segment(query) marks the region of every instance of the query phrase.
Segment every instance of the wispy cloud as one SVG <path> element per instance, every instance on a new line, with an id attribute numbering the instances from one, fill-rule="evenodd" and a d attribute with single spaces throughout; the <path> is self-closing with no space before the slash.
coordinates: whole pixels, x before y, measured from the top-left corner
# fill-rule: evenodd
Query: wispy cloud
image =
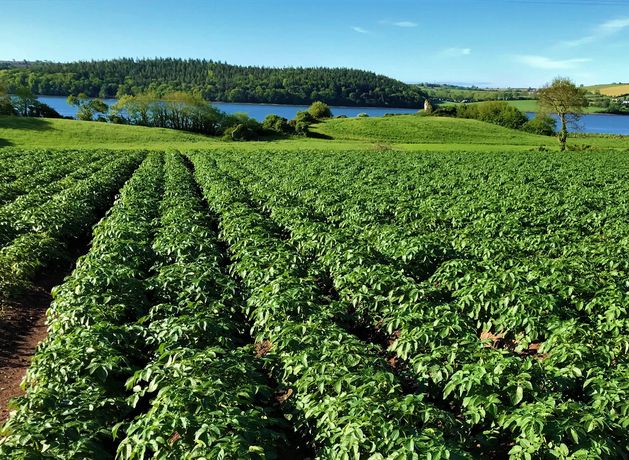
<path id="1" fill-rule="evenodd" d="M 583 58 L 578 58 L 559 60 L 549 58 L 544 56 L 532 55 L 518 55 L 514 57 L 516 61 L 533 68 L 549 70 L 572 69 L 579 67 L 580 65 L 591 61 L 591 59 Z"/>
<path id="2" fill-rule="evenodd" d="M 356 26 L 352 26 L 351 29 L 358 33 L 364 34 L 368 34 L 369 32 L 369 31 L 361 27 Z"/>
<path id="3" fill-rule="evenodd" d="M 600 24 L 593 29 L 591 33 L 580 38 L 562 41 L 558 43 L 559 46 L 572 48 L 582 46 L 596 41 L 601 40 L 616 34 L 629 27 L 629 18 L 616 18 L 618 19 L 613 19 Z"/>
<path id="4" fill-rule="evenodd" d="M 417 27 L 418 25 L 417 23 L 410 21 L 400 21 L 396 22 L 394 22 L 391 24 L 398 27 L 409 28 Z"/>
<path id="5" fill-rule="evenodd" d="M 445 57 L 455 57 L 468 56 L 472 54 L 472 49 L 470 48 L 450 47 L 452 48 L 447 48 L 443 50 L 442 49 L 441 55 Z"/>
<path id="6" fill-rule="evenodd" d="M 388 26 L 392 26 L 404 28 L 411 28 L 418 27 L 419 24 L 415 22 L 405 20 L 401 21 L 381 20 L 380 19 L 379 24 L 380 24 Z"/>
<path id="7" fill-rule="evenodd" d="M 625 28 L 629 27 L 629 18 L 619 18 L 621 19 L 616 19 L 608 21 L 600 25 L 598 28 L 599 32 L 609 33 L 607 34 L 619 32 Z"/>

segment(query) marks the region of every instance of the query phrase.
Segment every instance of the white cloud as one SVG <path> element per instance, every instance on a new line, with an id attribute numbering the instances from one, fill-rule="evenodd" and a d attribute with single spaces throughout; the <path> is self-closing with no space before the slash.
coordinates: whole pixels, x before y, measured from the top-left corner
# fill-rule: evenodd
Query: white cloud
<path id="1" fill-rule="evenodd" d="M 472 49 L 470 48 L 466 48 L 453 47 L 445 49 L 444 49 L 441 54 L 446 57 L 455 57 L 468 56 L 472 54 Z"/>
<path id="2" fill-rule="evenodd" d="M 583 58 L 578 58 L 559 60 L 552 59 L 544 56 L 530 55 L 519 55 L 514 57 L 516 61 L 534 68 L 549 70 L 572 69 L 579 67 L 580 65 L 591 61 L 591 59 Z"/>
<path id="3" fill-rule="evenodd" d="M 398 22 L 394 22 L 393 25 L 398 27 L 409 28 L 417 27 L 418 25 L 417 23 L 409 21 L 400 21 Z"/>
<path id="4" fill-rule="evenodd" d="M 600 26 L 596 29 L 602 33 L 611 34 L 619 32 L 625 28 L 629 27 L 629 18 L 619 18 L 621 19 L 616 19 L 608 21 L 600 25 Z"/>
<path id="5" fill-rule="evenodd" d="M 368 34 L 369 32 L 365 29 L 361 27 L 356 26 L 352 26 L 354 27 L 351 27 L 353 31 L 363 34 Z"/>
<path id="6" fill-rule="evenodd" d="M 573 40 L 569 40 L 560 42 L 560 45 L 567 47 L 576 47 L 584 45 L 593 42 L 597 39 L 597 37 L 593 35 L 589 35 L 578 39 Z"/>
<path id="7" fill-rule="evenodd" d="M 604 22 L 593 29 L 592 33 L 577 39 L 563 41 L 559 42 L 558 46 L 569 47 L 579 47 L 608 37 L 616 34 L 629 27 L 629 18 L 619 18 Z"/>

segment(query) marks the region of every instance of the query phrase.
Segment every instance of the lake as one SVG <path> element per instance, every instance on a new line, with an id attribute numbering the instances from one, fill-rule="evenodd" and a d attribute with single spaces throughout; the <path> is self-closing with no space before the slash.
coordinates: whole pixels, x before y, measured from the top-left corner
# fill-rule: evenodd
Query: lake
<path id="1" fill-rule="evenodd" d="M 589 114 L 583 116 L 579 123 L 579 129 L 570 126 L 570 130 L 584 133 L 629 135 L 629 116 L 606 114 Z M 291 120 L 298 111 L 306 110 L 308 106 L 304 105 L 284 105 L 216 102 L 212 104 L 227 113 L 245 112 L 251 117 L 261 122 L 268 114 L 275 114 Z M 342 115 L 353 117 L 361 113 L 366 113 L 370 116 L 382 116 L 387 113 L 406 114 L 417 113 L 416 109 L 393 108 L 383 107 L 349 107 L 331 106 L 333 116 Z M 75 107 L 68 105 L 64 96 L 39 96 L 38 100 L 51 106 L 63 116 L 75 116 L 77 111 Z M 109 105 L 116 103 L 117 99 L 103 99 Z M 535 113 L 527 112 L 530 119 Z"/>
<path id="2" fill-rule="evenodd" d="M 247 113 L 251 117 L 259 121 L 263 121 L 266 116 L 270 114 L 275 114 L 289 119 L 293 119 L 297 112 L 309 109 L 307 105 L 279 105 L 273 104 L 239 103 L 212 102 L 212 104 L 220 110 L 230 114 L 241 112 Z M 411 114 L 416 113 L 418 109 L 393 108 L 385 107 L 351 107 L 331 106 L 334 116 L 341 115 L 345 115 L 349 117 L 354 117 L 361 113 L 366 113 L 370 116 L 382 116 L 387 113 L 406 114 Z M 66 103 L 66 97 L 60 96 L 39 96 L 38 100 L 49 105 L 63 116 L 75 116 L 77 112 L 77 108 Z M 117 99 L 103 99 L 106 104 L 110 105 L 116 103 Z"/>
<path id="3" fill-rule="evenodd" d="M 569 131 L 574 132 L 597 134 L 629 135 L 629 115 L 601 114 L 587 114 L 582 116 L 576 127 L 572 126 L 568 127 Z M 552 117 L 556 120 L 558 129 L 560 126 L 558 116 L 553 114 Z M 532 112 L 525 113 L 529 118 L 533 118 L 536 114 Z"/>

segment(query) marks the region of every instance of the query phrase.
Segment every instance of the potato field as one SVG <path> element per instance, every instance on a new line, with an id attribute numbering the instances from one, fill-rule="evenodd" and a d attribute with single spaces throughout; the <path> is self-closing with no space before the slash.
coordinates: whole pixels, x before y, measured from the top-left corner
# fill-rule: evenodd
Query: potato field
<path id="1" fill-rule="evenodd" d="M 80 238 L 88 238 L 71 274 L 55 289 L 48 313 L 48 338 L 40 344 L 24 381 L 25 395 L 12 401 L 12 415 L 0 429 L 1 459 L 401 459 L 629 459 L 629 159 L 626 152 L 404 153 L 397 151 L 241 151 L 234 149 L 189 152 L 23 151 L 0 151 L 0 297 L 18 299 L 33 281 L 68 259 Z"/>

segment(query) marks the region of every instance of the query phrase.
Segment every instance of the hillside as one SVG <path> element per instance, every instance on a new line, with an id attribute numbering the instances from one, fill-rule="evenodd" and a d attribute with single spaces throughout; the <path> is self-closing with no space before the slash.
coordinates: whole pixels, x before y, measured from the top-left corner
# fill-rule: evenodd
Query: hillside
<path id="1" fill-rule="evenodd" d="M 444 151 L 463 150 L 486 151 L 520 151 L 543 146 L 554 149 L 558 144 L 555 138 L 534 135 L 474 120 L 449 118 L 411 116 L 333 119 L 312 126 L 312 130 L 322 138 L 291 137 L 269 141 L 249 142 L 225 142 L 219 138 L 169 129 L 60 119 L 30 118 L 0 116 L 0 147 L 31 148 L 104 149 L 185 150 L 237 148 L 246 151 L 257 151 L 269 149 L 306 150 L 317 148 L 338 151 L 362 149 L 392 149 L 410 151 Z M 569 144 L 602 148 L 629 149 L 629 137 L 587 135 L 571 138 Z"/>
<path id="2" fill-rule="evenodd" d="M 418 108 L 423 103 L 424 93 L 418 88 L 388 77 L 361 70 L 342 68 L 272 68 L 249 66 L 236 66 L 209 60 L 160 58 L 156 59 L 123 59 L 69 63 L 33 62 L 17 67 L 5 63 L 6 68 L 0 71 L 0 80 L 5 81 L 10 92 L 27 81 L 33 93 L 45 95 L 65 95 L 84 93 L 93 97 L 113 97 L 123 94 L 133 94 L 150 90 L 159 92 L 176 91 L 192 91 L 201 93 L 207 100 L 215 101 L 288 104 L 308 104 L 318 99 L 332 105 L 363 106 L 384 106 Z"/>
<path id="3" fill-rule="evenodd" d="M 592 92 L 598 92 L 601 94 L 612 97 L 617 97 L 629 95 L 629 84 L 622 84 L 618 83 L 616 84 L 608 84 L 596 85 L 588 87 L 587 89 Z"/>
<path id="4" fill-rule="evenodd" d="M 548 141 L 547 137 L 539 136 L 469 119 L 433 117 L 423 117 L 410 115 L 406 116 L 336 119 L 330 120 L 317 126 L 316 131 L 336 139 L 416 143 L 447 143 L 539 145 Z"/>

